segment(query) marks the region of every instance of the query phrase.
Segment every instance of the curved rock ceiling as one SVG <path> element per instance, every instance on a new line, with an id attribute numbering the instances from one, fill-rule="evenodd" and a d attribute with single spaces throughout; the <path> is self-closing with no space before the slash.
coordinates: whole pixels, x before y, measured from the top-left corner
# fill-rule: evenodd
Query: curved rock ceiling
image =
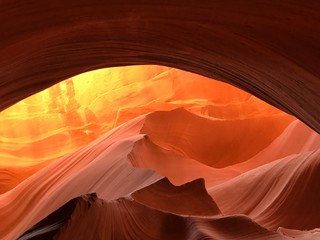
<path id="1" fill-rule="evenodd" d="M 1 110 L 33 93 L 45 88 L 52 84 L 80 73 L 99 68 L 124 65 L 145 64 L 154 64 L 165 65 L 190 71 L 230 83 L 239 87 L 296 116 L 319 132 L 319 92 L 320 18 L 319 13 L 320 5 L 318 1 L 305 1 L 285 0 L 281 1 L 241 0 L 212 1 L 158 0 L 153 1 L 145 0 L 111 0 L 105 1 L 93 0 L 88 3 L 84 1 L 39 1 L 35 0 L 19 3 L 12 0 L 4 0 L 0 2 L 1 16 L 1 48 L 0 52 L 1 80 Z"/>
<path id="2" fill-rule="evenodd" d="M 320 150 L 320 79 L 320 2 L 286 0 L 280 1 L 211 1 L 110 0 L 106 1 L 22 1 L 2 0 L 0 4 L 1 13 L 0 86 L 0 216 L 0 239 L 262 239 L 320 239 L 320 194 L 318 190 Z"/>

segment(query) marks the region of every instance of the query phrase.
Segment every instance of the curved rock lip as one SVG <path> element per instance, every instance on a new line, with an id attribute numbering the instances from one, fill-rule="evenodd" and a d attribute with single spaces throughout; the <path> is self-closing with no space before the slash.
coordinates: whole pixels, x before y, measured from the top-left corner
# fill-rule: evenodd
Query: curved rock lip
<path id="1" fill-rule="evenodd" d="M 158 210 L 165 212 L 169 212 L 175 214 L 187 216 L 211 216 L 221 214 L 221 212 L 216 204 L 207 192 L 205 188 L 204 181 L 203 179 L 198 179 L 180 186 L 176 186 L 172 185 L 168 179 L 165 178 L 149 186 L 135 192 L 131 195 L 133 199 L 139 203 Z"/>
<path id="2" fill-rule="evenodd" d="M 60 230 L 60 228 L 64 226 L 68 222 L 74 211 L 79 202 L 86 202 L 89 206 L 95 202 L 98 196 L 94 193 L 90 194 L 84 195 L 73 199 L 69 201 L 52 213 L 36 224 L 20 236 L 17 240 L 27 240 L 31 239 L 33 240 L 48 239 L 52 239 Z"/>

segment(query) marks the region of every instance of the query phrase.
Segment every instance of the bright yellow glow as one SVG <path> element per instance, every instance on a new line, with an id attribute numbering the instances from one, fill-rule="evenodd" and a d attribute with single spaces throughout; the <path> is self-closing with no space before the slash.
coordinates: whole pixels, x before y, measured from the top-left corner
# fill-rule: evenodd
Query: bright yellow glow
<path id="1" fill-rule="evenodd" d="M 0 113 L 0 157 L 2 166 L 29 166 L 44 162 L 48 162 L 69 153 L 90 142 L 114 127 L 142 114 L 157 110 L 169 110 L 183 106 L 197 113 L 205 114 L 217 118 L 239 118 L 250 115 L 255 116 L 268 113 L 279 114 L 278 110 L 253 97 L 249 94 L 226 84 L 191 73 L 162 66 L 131 66 L 125 67 L 102 69 L 82 74 L 55 85 L 22 101 Z M 225 105 L 230 106 L 227 111 Z M 247 101 L 246 105 L 240 104 Z"/>

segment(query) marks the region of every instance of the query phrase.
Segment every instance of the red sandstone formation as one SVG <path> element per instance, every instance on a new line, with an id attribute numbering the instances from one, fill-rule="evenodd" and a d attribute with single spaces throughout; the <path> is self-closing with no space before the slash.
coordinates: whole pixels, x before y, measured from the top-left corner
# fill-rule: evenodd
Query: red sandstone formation
<path id="1" fill-rule="evenodd" d="M 58 232 L 53 239 L 78 239 L 82 240 L 93 239 L 186 239 L 240 239 L 280 239 L 285 239 L 282 235 L 278 233 L 270 231 L 260 226 L 248 218 L 242 215 L 235 215 L 231 217 L 218 216 L 202 217 L 192 217 L 180 216 L 154 209 L 126 198 L 122 198 L 115 201 L 105 201 L 92 195 L 76 199 L 70 202 L 76 205 L 73 212 L 69 218 L 69 222 L 63 222 L 57 226 L 57 218 L 51 215 L 46 218 L 43 222 L 34 227 L 38 231 L 33 233 L 35 237 L 44 235 L 45 232 L 51 230 L 52 235 Z M 32 233 L 28 232 L 18 240 L 30 239 Z M 88 225 L 92 226 L 90 232 L 86 231 Z M 50 225 L 59 229 L 49 229 Z M 230 226 L 235 230 L 230 232 Z M 71 207 L 65 205 L 63 208 Z"/>
<path id="2" fill-rule="evenodd" d="M 146 123 L 142 129 L 142 133 L 147 134 L 152 141 L 163 148 L 174 151 L 182 155 L 196 160 L 207 165 L 217 168 L 225 167 L 237 163 L 242 162 L 252 157 L 272 142 L 292 120 L 291 116 L 275 114 L 266 112 L 265 116 L 249 116 L 238 119 L 215 119 L 198 116 L 183 109 L 177 109 L 170 112 L 156 112 L 146 117 Z"/>
<path id="3" fill-rule="evenodd" d="M 302 230 L 311 230 L 318 227 L 320 223 L 320 218 L 319 214 L 320 208 L 319 204 L 320 198 L 320 194 L 318 188 L 320 165 L 320 149 L 313 151 L 289 156 L 249 171 L 231 180 L 209 189 L 210 194 L 216 201 L 222 212 L 228 214 L 245 214 L 269 229 L 276 229 L 280 226 L 286 228 Z"/>
<path id="4" fill-rule="evenodd" d="M 320 3 L 311 0 L 303 1 L 288 0 L 278 1 L 230 1 L 135 0 L 81 1 L 29 1 L 1 0 L 0 5 L 1 12 L 0 87 L 0 209 L 0 240 L 55 239 L 244 239 L 320 239 L 320 195 L 318 187 L 320 172 L 320 79 Z M 239 87 L 246 92 L 225 83 Z"/>

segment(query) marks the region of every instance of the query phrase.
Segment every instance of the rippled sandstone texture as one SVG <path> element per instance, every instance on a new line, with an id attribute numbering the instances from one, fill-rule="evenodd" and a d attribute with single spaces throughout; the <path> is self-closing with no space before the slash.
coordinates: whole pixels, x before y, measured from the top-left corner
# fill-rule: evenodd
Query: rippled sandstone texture
<path id="1" fill-rule="evenodd" d="M 205 239 L 320 239 L 319 223 L 319 135 L 301 122 L 264 104 L 247 94 L 235 90 L 236 99 L 228 98 L 229 88 L 220 83 L 218 92 L 206 92 L 213 86 L 199 83 L 199 76 L 171 69 L 176 67 L 233 84 L 296 116 L 316 131 L 320 131 L 319 108 L 320 4 L 316 1 L 190 1 L 89 1 L 19 2 L 5 0 L 0 2 L 1 12 L 0 89 L 0 108 L 4 109 L 16 102 L 55 83 L 92 69 L 135 64 L 162 64 L 170 67 L 156 67 L 148 71 L 136 71 L 138 78 L 144 74 L 144 79 L 133 79 L 137 85 L 142 80 L 141 86 L 133 91 L 120 87 L 126 94 L 102 98 L 101 108 L 91 109 L 90 102 L 97 102 L 85 90 L 80 97 L 62 98 L 64 93 L 72 97 L 72 79 L 49 91 L 47 104 L 36 106 L 46 101 L 41 98 L 27 103 L 20 113 L 35 108 L 39 114 L 18 118 L 15 111 L 1 119 L 0 222 L 0 239 L 35 239 L 43 234 L 56 239 Z M 103 76 L 105 82 L 114 85 L 111 77 L 127 79 L 128 74 Z M 104 92 L 108 90 L 95 86 L 96 79 L 87 79 L 94 88 Z M 203 205 L 190 205 L 192 199 L 202 200 Z M 44 112 L 50 123 L 41 121 Z M 32 143 L 30 149 L 22 146 L 26 143 Z M 215 99 L 222 87 L 221 96 Z M 56 221 L 55 215 L 62 217 Z"/>

